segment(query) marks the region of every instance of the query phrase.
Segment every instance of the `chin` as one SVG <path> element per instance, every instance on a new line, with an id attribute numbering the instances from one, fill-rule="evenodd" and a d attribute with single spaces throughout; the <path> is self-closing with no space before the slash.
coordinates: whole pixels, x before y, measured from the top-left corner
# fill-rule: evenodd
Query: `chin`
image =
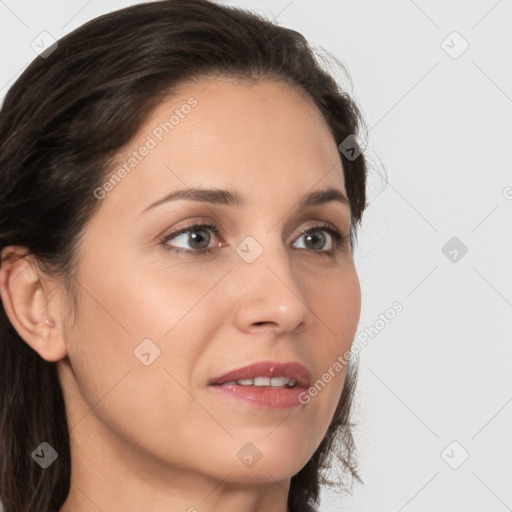
<path id="1" fill-rule="evenodd" d="M 288 480 L 292 478 L 304 465 L 297 467 L 293 467 L 289 465 L 284 466 L 282 461 L 277 464 L 264 464 L 260 461 L 257 465 L 250 469 L 240 468 L 230 474 L 227 480 L 234 483 L 245 484 L 265 484 Z"/>
<path id="2" fill-rule="evenodd" d="M 230 464 L 233 471 L 229 479 L 247 483 L 267 483 L 275 481 L 283 481 L 289 479 L 303 468 L 307 463 L 309 459 L 302 454 L 297 450 L 283 450 L 282 446 L 265 448 L 259 455 L 255 451 L 252 460 L 242 452 L 236 465 Z M 247 454 L 253 447 L 246 447 Z"/>

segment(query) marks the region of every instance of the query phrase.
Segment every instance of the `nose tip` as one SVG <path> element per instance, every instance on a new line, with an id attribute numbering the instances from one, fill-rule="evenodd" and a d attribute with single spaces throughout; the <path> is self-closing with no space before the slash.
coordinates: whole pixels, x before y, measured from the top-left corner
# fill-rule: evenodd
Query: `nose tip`
<path id="1" fill-rule="evenodd" d="M 312 312 L 307 303 L 299 284 L 295 279 L 289 265 L 287 257 L 285 261 L 273 259 L 272 267 L 262 262 L 257 266 L 251 266 L 250 275 L 244 277 L 235 312 L 235 321 L 239 329 L 246 332 L 251 331 L 272 330 L 278 333 L 291 332 L 297 332 L 307 327 L 312 320 Z"/>

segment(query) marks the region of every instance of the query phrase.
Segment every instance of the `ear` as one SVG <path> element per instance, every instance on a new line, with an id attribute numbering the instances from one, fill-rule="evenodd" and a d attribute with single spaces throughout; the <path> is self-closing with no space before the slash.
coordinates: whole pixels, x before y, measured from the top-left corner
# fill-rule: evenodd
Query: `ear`
<path id="1" fill-rule="evenodd" d="M 10 321 L 22 339 L 45 360 L 53 362 L 62 359 L 67 356 L 66 344 L 64 339 L 60 312 L 57 308 L 58 301 L 52 299 L 50 280 L 39 268 L 34 257 L 24 246 L 7 246 L 0 252 L 0 291 L 4 309 Z"/>

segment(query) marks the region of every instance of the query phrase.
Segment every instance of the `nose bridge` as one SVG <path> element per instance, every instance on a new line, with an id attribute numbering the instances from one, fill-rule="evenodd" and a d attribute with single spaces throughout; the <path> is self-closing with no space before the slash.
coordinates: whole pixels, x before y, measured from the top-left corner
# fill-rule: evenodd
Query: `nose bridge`
<path id="1" fill-rule="evenodd" d="M 268 233 L 260 233 L 257 235 L 258 239 L 252 236 L 247 236 L 237 247 L 236 252 L 246 265 L 241 265 L 246 274 L 246 278 L 250 280 L 254 279 L 256 284 L 260 283 L 275 284 L 281 283 L 283 287 L 290 289 L 296 294 L 301 294 L 299 287 L 295 280 L 291 266 L 287 249 L 279 235 L 278 230 L 272 230 Z"/>
<path id="2" fill-rule="evenodd" d="M 248 329 L 255 324 L 269 323 L 275 328 L 285 331 L 292 330 L 311 321 L 311 313 L 307 304 L 307 300 L 292 268 L 288 252 L 277 230 L 271 230 L 270 232 L 247 237 L 237 246 L 236 251 L 240 259 L 237 264 L 241 281 L 241 292 L 238 297 L 235 317 L 241 329 Z"/>

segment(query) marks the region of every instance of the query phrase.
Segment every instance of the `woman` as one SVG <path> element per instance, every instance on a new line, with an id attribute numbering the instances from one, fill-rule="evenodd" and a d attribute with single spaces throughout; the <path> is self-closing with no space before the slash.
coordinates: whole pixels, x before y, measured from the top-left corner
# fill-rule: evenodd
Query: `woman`
<path id="1" fill-rule="evenodd" d="M 362 122 L 356 105 L 318 64 L 303 37 L 246 11 L 201 0 L 172 0 L 142 4 L 101 16 L 62 38 L 54 48 L 34 60 L 9 90 L 0 116 L 0 283 L 2 302 L 0 333 L 1 497 L 6 512 L 39 511 L 225 510 L 283 512 L 315 510 L 321 484 L 329 483 L 322 473 L 337 456 L 346 471 L 357 479 L 349 417 L 356 376 L 349 354 L 360 314 L 360 289 L 352 255 L 355 236 L 365 205 L 366 165 L 355 138 Z"/>

